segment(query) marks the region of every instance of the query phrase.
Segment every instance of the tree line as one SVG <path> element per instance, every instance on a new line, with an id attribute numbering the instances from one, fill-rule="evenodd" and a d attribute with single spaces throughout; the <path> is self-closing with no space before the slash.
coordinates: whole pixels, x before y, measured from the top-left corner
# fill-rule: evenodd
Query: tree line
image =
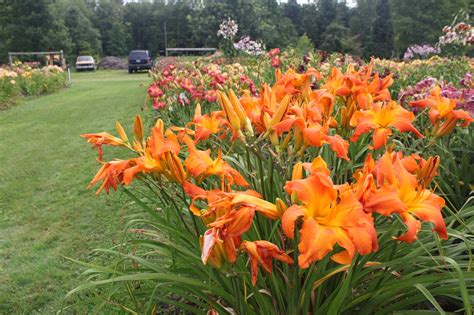
<path id="1" fill-rule="evenodd" d="M 124 56 L 132 49 L 148 49 L 155 55 L 165 49 L 165 27 L 168 47 L 219 47 L 219 39 L 216 34 L 220 23 L 227 16 L 238 22 L 240 35 L 263 41 L 267 48 L 294 46 L 304 34 L 310 39 L 315 48 L 332 52 L 336 51 L 367 57 L 374 55 L 380 57 L 400 57 L 408 46 L 415 44 L 436 44 L 444 25 L 449 25 L 460 10 L 472 13 L 474 8 L 471 0 L 356 0 L 356 6 L 351 7 L 343 0 L 317 0 L 310 4 L 299 4 L 296 0 L 280 3 L 276 0 L 161 0 L 124 3 L 120 0 L 33 0 L 11 1 L 0 1 L 0 62 L 7 62 L 7 51 L 63 50 L 71 58 L 81 54 Z"/>

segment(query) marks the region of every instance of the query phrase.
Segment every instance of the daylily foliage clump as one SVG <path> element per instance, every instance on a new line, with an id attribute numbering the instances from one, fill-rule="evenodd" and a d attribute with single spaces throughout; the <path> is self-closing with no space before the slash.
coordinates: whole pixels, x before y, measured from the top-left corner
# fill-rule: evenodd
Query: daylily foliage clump
<path id="1" fill-rule="evenodd" d="M 133 138 L 129 138 L 121 125 L 117 122 L 118 137 L 105 133 L 83 135 L 98 151 L 102 166 L 90 185 L 100 184 L 97 194 L 140 180 L 160 197 L 158 205 L 166 211 L 176 211 L 176 228 L 186 232 L 190 251 L 201 250 L 198 254 L 203 264 L 214 270 L 209 272 L 210 285 L 220 287 L 235 298 L 208 292 L 205 303 L 214 312 L 231 309 L 238 313 L 254 312 L 267 305 L 266 298 L 282 314 L 333 309 L 334 305 L 326 304 L 313 292 L 332 277 L 345 281 L 338 274 L 356 268 L 373 268 L 386 262 L 378 253 L 382 245 L 397 247 L 415 243 L 421 235 L 431 235 L 441 242 L 449 238 L 443 212 L 447 200 L 431 184 L 439 173 L 440 157 L 427 155 L 423 147 L 427 143 L 432 143 L 460 128 L 468 128 L 473 120 L 469 113 L 456 107 L 456 102 L 440 95 L 437 86 L 426 99 L 413 102 L 409 105 L 419 109 L 417 114 L 392 99 L 390 88 L 394 81 L 391 75 L 382 76 L 373 71 L 373 63 L 364 66 L 349 65 L 344 71 L 334 67 L 326 77 L 313 67 L 301 73 L 291 69 L 285 72 L 276 69 L 275 84 L 263 84 L 258 91 L 219 88 L 213 92 L 219 109 L 204 113 L 200 105 L 196 106 L 193 119 L 179 125 L 167 126 L 159 119 L 146 137 L 141 118 L 137 116 L 133 128 Z M 130 159 L 102 162 L 102 145 L 120 146 L 129 149 L 133 155 Z M 227 288 L 224 281 L 214 271 L 232 279 L 232 286 Z M 328 287 L 317 293 L 321 296 L 332 296 L 333 291 Z M 429 128 L 419 129 L 419 121 L 432 123 Z M 168 240 L 172 243 L 175 236 L 170 233 Z M 287 288 L 282 288 L 276 283 L 286 283 Z M 181 78 L 180 85 L 186 84 L 186 78 Z"/>

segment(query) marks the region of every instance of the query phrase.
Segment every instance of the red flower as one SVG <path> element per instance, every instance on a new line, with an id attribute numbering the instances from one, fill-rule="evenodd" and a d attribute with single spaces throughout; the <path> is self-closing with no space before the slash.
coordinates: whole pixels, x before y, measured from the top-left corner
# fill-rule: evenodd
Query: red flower
<path id="1" fill-rule="evenodd" d="M 271 62 L 272 67 L 276 68 L 280 67 L 281 63 L 281 60 L 277 57 L 272 57 Z"/>
<path id="2" fill-rule="evenodd" d="M 151 85 L 150 86 L 147 91 L 150 97 L 155 98 L 161 97 L 163 94 L 163 92 L 158 86 L 156 83 L 156 82 Z"/>

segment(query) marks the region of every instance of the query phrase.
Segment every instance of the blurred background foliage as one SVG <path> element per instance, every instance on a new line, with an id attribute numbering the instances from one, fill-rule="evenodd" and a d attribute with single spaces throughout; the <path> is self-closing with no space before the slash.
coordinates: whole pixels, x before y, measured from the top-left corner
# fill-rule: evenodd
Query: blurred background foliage
<path id="1" fill-rule="evenodd" d="M 23 0 L 23 1 L 0 1 L 0 62 L 6 63 L 8 51 L 64 50 L 70 58 L 80 54 L 125 56 L 130 49 L 149 49 L 154 55 L 164 51 L 165 45 L 165 28 L 166 24 L 168 47 L 218 47 L 219 42 L 216 33 L 220 23 L 226 16 L 236 20 L 240 28 L 238 36 L 248 35 L 252 38 L 263 41 L 267 48 L 297 46 L 305 34 L 315 48 L 333 52 L 349 53 L 367 58 L 373 55 L 386 58 L 392 57 L 399 58 L 410 44 L 436 44 L 444 25 L 449 25 L 461 9 L 472 16 L 474 4 L 468 0 L 358 0 L 349 4 L 343 0 L 320 0 L 307 4 L 301 4 L 295 0 L 285 2 L 274 0 L 179 0 L 169 1 L 161 0 L 147 1 L 97 0 Z"/>

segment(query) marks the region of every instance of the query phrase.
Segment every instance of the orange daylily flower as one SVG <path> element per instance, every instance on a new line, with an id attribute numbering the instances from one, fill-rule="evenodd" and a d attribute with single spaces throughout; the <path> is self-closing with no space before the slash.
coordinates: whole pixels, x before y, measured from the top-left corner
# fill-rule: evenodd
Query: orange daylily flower
<path id="1" fill-rule="evenodd" d="M 121 146 L 126 146 L 126 142 L 120 138 L 114 136 L 106 132 L 100 132 L 102 133 L 88 134 L 82 134 L 81 137 L 86 138 L 88 143 L 92 144 L 98 151 L 98 159 L 100 163 L 102 160 L 103 153 L 102 149 L 102 145 Z"/>
<path id="2" fill-rule="evenodd" d="M 335 99 L 334 95 L 328 92 L 323 89 L 319 90 L 317 90 L 312 92 L 309 96 L 310 104 L 313 106 L 317 106 L 321 115 L 322 115 L 324 120 L 332 119 L 331 118 L 335 101 Z"/>
<path id="3" fill-rule="evenodd" d="M 418 179 L 422 186 L 426 188 L 437 174 L 438 169 L 440 161 L 440 156 L 430 157 L 426 160 L 417 154 L 413 154 L 409 156 L 403 157 L 400 151 L 399 153 L 400 157 L 402 163 L 406 170 L 412 174 L 416 175 Z"/>
<path id="4" fill-rule="evenodd" d="M 426 184 L 407 170 L 402 161 L 401 154 L 386 152 L 377 162 L 373 170 L 374 177 L 377 184 L 376 188 L 370 192 L 364 203 L 365 210 L 376 212 L 386 216 L 390 215 L 394 213 L 398 213 L 407 226 L 407 232 L 396 239 L 410 243 L 417 239 L 417 235 L 421 228 L 421 222 L 428 221 L 434 223 L 434 229 L 442 239 L 447 239 L 447 233 L 445 223 L 442 217 L 441 210 L 445 204 L 444 199 L 424 188 Z M 433 175 L 433 170 L 437 165 L 437 160 L 432 160 L 427 168 L 423 170 L 422 174 L 427 174 L 429 180 Z"/>
<path id="5" fill-rule="evenodd" d="M 302 226 L 300 230 L 301 241 L 298 247 L 300 254 L 297 262 L 301 268 L 306 268 L 314 261 L 320 260 L 333 250 L 336 243 L 345 250 L 334 255 L 330 258 L 341 264 L 348 264 L 356 253 L 365 254 L 378 250 L 377 239 L 372 216 L 364 212 L 362 205 L 357 199 L 348 185 L 334 186 L 328 175 L 329 171 L 320 158 L 315 163 L 314 171 L 308 178 L 287 182 L 284 189 L 291 195 L 296 195 L 301 205 L 296 204 L 288 208 L 284 213 L 282 219 L 283 230 L 289 238 L 293 238 L 296 221 L 302 220 Z"/>
<path id="6" fill-rule="evenodd" d="M 170 180 L 175 181 L 179 183 L 183 183 L 186 176 L 180 160 L 177 156 L 180 150 L 180 145 L 178 141 L 178 137 L 170 130 L 164 131 L 163 122 L 159 119 L 153 128 L 151 136 L 147 139 L 143 155 L 135 160 L 137 165 L 125 171 L 124 184 L 127 185 L 131 182 L 136 175 L 143 172 L 146 173 L 156 173 L 164 175 Z M 139 128 L 135 133 L 136 143 L 139 143 L 141 135 Z"/>
<path id="7" fill-rule="evenodd" d="M 273 91 L 276 97 L 276 101 L 279 102 L 286 96 L 289 95 L 293 96 L 294 95 L 300 94 L 304 97 L 307 97 L 311 91 L 311 78 L 314 77 L 318 80 L 321 80 L 321 75 L 317 70 L 313 68 L 309 68 L 306 72 L 301 74 L 297 73 L 294 69 L 290 69 L 285 73 L 283 75 L 279 69 L 276 70 L 276 82 L 273 87 Z"/>
<path id="8" fill-rule="evenodd" d="M 326 91 L 334 95 L 342 96 L 346 96 L 350 95 L 351 91 L 350 86 L 351 82 L 345 80 L 344 76 L 338 68 L 333 67 L 329 76 L 325 84 L 323 84 L 321 88 Z M 351 66 L 349 66 L 346 73 L 351 71 L 354 68 Z"/>
<path id="9" fill-rule="evenodd" d="M 329 135 L 329 128 L 328 123 L 323 122 L 321 113 L 317 107 L 310 107 L 304 104 L 302 108 L 294 106 L 290 109 L 290 113 L 279 123 L 273 126 L 273 128 L 278 136 L 293 129 L 295 134 L 295 139 L 300 133 L 304 146 L 311 146 L 320 147 L 325 144 L 329 144 L 332 151 L 334 151 L 338 157 L 349 161 L 348 152 L 349 143 L 340 136 L 338 135 Z"/>
<path id="10" fill-rule="evenodd" d="M 280 261 L 284 262 L 288 264 L 293 264 L 293 260 L 284 251 L 279 249 L 276 245 L 267 241 L 260 240 L 251 242 L 249 241 L 243 241 L 240 247 L 243 251 L 247 252 L 249 256 L 252 276 L 252 284 L 254 287 L 257 281 L 258 273 L 258 265 L 260 264 L 264 270 L 271 274 L 273 265 L 272 264 L 272 259 L 276 259 Z"/>
<path id="11" fill-rule="evenodd" d="M 192 196 L 192 201 L 190 208 L 194 215 L 202 217 L 206 224 L 225 214 L 230 207 L 238 205 L 239 206 L 247 206 L 252 207 L 261 214 L 270 219 L 276 219 L 280 217 L 278 209 L 273 203 L 263 200 L 258 192 L 250 190 L 235 192 L 226 192 L 218 190 L 207 191 L 199 187 L 188 182 L 185 182 L 183 187 L 187 195 Z M 205 209 L 199 209 L 196 205 L 196 201 L 200 200 L 203 200 L 207 202 L 208 207 Z M 207 220 L 209 217 L 211 221 Z"/>
<path id="12" fill-rule="evenodd" d="M 370 109 L 371 105 L 375 102 L 382 101 L 391 101 L 391 96 L 388 88 L 393 82 L 392 75 L 390 75 L 381 80 L 380 79 L 378 73 L 374 75 L 373 81 L 369 83 L 367 78 L 365 81 L 361 81 L 358 79 L 354 80 L 352 90 L 353 97 L 357 102 L 359 109 Z"/>
<path id="13" fill-rule="evenodd" d="M 216 175 L 222 179 L 222 185 L 227 181 L 229 185 L 236 184 L 245 187 L 250 186 L 243 176 L 222 159 L 222 153 L 219 149 L 217 158 L 214 161 L 210 156 L 210 150 L 202 151 L 196 148 L 192 140 L 188 137 L 184 137 L 184 142 L 186 143 L 189 154 L 184 163 L 187 171 L 194 177 L 200 181 L 209 176 Z"/>
<path id="14" fill-rule="evenodd" d="M 441 96 L 441 88 L 438 86 L 431 91 L 429 96 L 426 99 L 409 102 L 412 107 L 430 108 L 429 117 L 431 122 L 435 127 L 433 134 L 438 137 L 441 137 L 452 132 L 452 131 L 456 126 L 458 122 L 461 122 L 460 126 L 465 127 L 469 126 L 474 121 L 469 112 L 462 110 L 456 110 L 456 100 L 447 98 Z"/>
<path id="15" fill-rule="evenodd" d="M 381 80 L 378 74 L 376 74 L 372 77 L 372 69 L 374 61 L 373 59 L 370 64 L 362 68 L 358 71 L 354 70 L 354 65 L 350 64 L 347 69 L 345 74 L 342 74 L 339 69 L 335 68 L 332 69 L 331 74 L 322 88 L 330 93 L 343 97 L 347 97 L 347 102 L 353 102 L 357 103 L 359 109 L 369 109 L 373 102 L 382 101 L 388 101 L 392 99 L 388 88 L 394 83 L 391 75 L 387 76 Z"/>
<path id="16" fill-rule="evenodd" d="M 373 138 L 374 150 L 386 145 L 388 136 L 392 135 L 391 127 L 401 132 L 412 132 L 420 138 L 424 136 L 414 127 L 412 123 L 415 117 L 413 113 L 406 110 L 394 102 L 392 101 L 387 103 L 377 103 L 373 104 L 371 109 L 356 112 L 352 117 L 350 124 L 356 128 L 351 138 L 351 141 L 356 142 L 362 134 L 366 133 L 372 130 L 374 131 Z"/>
<path id="17" fill-rule="evenodd" d="M 185 182 L 186 174 L 180 160 L 177 156 L 180 150 L 180 146 L 176 135 L 169 130 L 164 133 L 163 126 L 163 122 L 159 119 L 152 129 L 152 134 L 145 142 L 144 138 L 142 120 L 137 116 L 134 126 L 135 147 L 139 149 L 137 152 L 141 156 L 125 161 L 114 161 L 105 163 L 93 179 L 90 186 L 92 186 L 100 180 L 104 180 L 99 192 L 105 187 L 107 192 L 109 187 L 116 189 L 118 183 L 126 185 L 130 184 L 137 174 L 154 172 L 165 176 L 170 180 L 180 183 Z M 143 143 L 145 143 L 145 148 L 143 148 Z M 128 147 L 128 144 L 122 144 Z"/>
<path id="18" fill-rule="evenodd" d="M 245 91 L 243 96 L 239 99 L 245 111 L 248 118 L 249 118 L 256 133 L 259 134 L 263 133 L 266 129 L 263 123 L 262 117 L 265 110 L 266 90 L 271 89 L 265 84 L 262 89 L 262 93 L 261 97 L 255 97 L 250 94 L 250 91 Z"/>
<path id="19" fill-rule="evenodd" d="M 112 161 L 104 163 L 100 169 L 91 181 L 88 187 L 89 189 L 94 185 L 100 181 L 103 181 L 96 193 L 98 195 L 104 189 L 108 194 L 111 187 L 116 191 L 119 184 L 123 182 L 124 172 L 135 164 L 135 159 L 131 159 L 129 160 L 120 160 Z"/>
<path id="20" fill-rule="evenodd" d="M 249 230 L 253 220 L 255 209 L 251 207 L 244 206 L 232 211 L 228 211 L 224 216 L 209 224 L 208 225 L 209 229 L 204 233 L 201 258 L 204 264 L 206 264 L 210 256 L 215 253 L 215 248 L 216 244 L 223 244 L 224 252 L 224 258 L 227 262 L 234 263 L 237 257 L 237 249 L 241 240 L 241 235 Z"/>
<path id="21" fill-rule="evenodd" d="M 201 258 L 205 265 L 209 258 L 214 256 L 220 256 L 217 251 L 221 250 L 220 244 L 222 244 L 224 251 L 223 257 L 227 261 L 231 263 L 235 262 L 241 235 L 249 230 L 254 216 L 255 211 L 261 212 L 264 216 L 275 218 L 279 217 L 277 207 L 271 203 L 261 199 L 257 192 L 250 190 L 242 192 L 225 192 L 218 190 L 206 191 L 198 187 L 187 182 L 184 186 L 187 194 L 191 195 L 192 201 L 190 208 L 193 214 L 200 217 L 209 229 L 204 233 Z M 203 209 L 199 209 L 196 204 L 199 200 L 207 202 L 207 207 Z"/>
<path id="22" fill-rule="evenodd" d="M 221 111 L 215 111 L 208 115 L 209 114 L 201 115 L 201 107 L 199 103 L 196 106 L 194 118 L 190 124 L 195 126 L 194 141 L 196 143 L 200 142 L 199 141 L 208 139 L 212 134 L 219 134 L 222 130 L 223 127 L 227 125 L 227 121 L 225 120 Z"/>

